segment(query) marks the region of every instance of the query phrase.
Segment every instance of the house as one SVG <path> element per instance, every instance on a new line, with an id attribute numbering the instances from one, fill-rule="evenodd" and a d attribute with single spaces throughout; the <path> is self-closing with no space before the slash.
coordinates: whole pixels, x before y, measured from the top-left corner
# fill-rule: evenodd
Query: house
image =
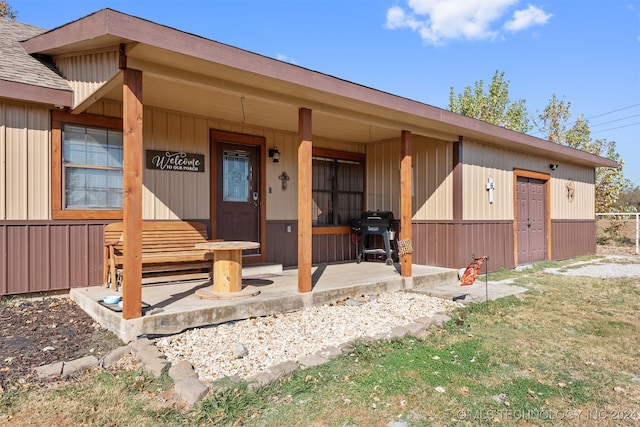
<path id="1" fill-rule="evenodd" d="M 141 220 L 196 220 L 207 224 L 210 238 L 258 241 L 261 249 L 245 256 L 245 263 L 277 263 L 298 268 L 298 291 L 310 292 L 311 265 L 354 260 L 357 256 L 350 223 L 365 211 L 393 212 L 401 240 L 411 243 L 413 251 L 400 257 L 402 275 L 410 284 L 412 264 L 459 268 L 468 264 L 473 254 L 489 256 L 492 270 L 547 259 L 560 259 L 595 252 L 594 185 L 596 167 L 616 167 L 614 161 L 485 123 L 464 116 L 190 34 L 107 8 L 49 31 L 8 20 L 0 20 L 0 290 L 1 295 L 59 290 L 103 284 L 103 225 L 121 219 L 130 250 L 124 271 L 131 304 L 122 315 L 139 316 Z"/>

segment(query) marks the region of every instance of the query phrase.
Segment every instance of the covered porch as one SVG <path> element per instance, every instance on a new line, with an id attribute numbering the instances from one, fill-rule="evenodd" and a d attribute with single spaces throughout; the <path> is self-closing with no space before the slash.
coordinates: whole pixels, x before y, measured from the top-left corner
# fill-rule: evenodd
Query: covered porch
<path id="1" fill-rule="evenodd" d="M 351 297 L 405 290 L 398 264 L 390 266 L 382 262 L 349 263 L 323 264 L 312 267 L 312 291 L 305 293 L 298 292 L 297 283 L 299 273 L 297 269 L 284 269 L 279 265 L 250 265 L 243 268 L 243 286 L 253 286 L 261 291 L 258 295 L 245 298 L 211 300 L 197 298 L 195 291 L 212 285 L 210 281 L 179 282 L 142 287 L 143 316 L 127 320 L 118 312 L 101 304 L 103 297 L 117 293 L 105 287 L 91 287 L 71 289 L 70 297 L 100 324 L 117 335 L 126 343 L 142 336 L 154 336 L 174 334 L 192 328 L 220 324 L 225 322 L 294 311 L 309 307 L 332 303 Z M 457 270 L 429 266 L 413 265 L 413 287 L 418 291 L 449 284 L 458 288 Z"/>

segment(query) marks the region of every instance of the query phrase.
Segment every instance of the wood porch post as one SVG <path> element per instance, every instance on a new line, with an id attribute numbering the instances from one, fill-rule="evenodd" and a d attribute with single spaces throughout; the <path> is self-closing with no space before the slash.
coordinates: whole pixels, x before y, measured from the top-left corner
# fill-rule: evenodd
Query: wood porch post
<path id="1" fill-rule="evenodd" d="M 142 92 L 142 71 L 124 68 L 123 97 L 123 149 L 124 153 L 123 200 L 123 305 L 122 315 L 124 319 L 130 319 L 142 317 L 142 261 L 141 257 L 142 243 L 142 186 L 143 164 L 143 115 Z"/>
<path id="2" fill-rule="evenodd" d="M 412 237 L 412 135 L 410 131 L 401 131 L 401 180 L 401 206 L 400 239 L 407 239 L 411 241 Z M 401 276 L 404 278 L 412 277 L 412 254 L 408 253 L 401 256 Z"/>
<path id="3" fill-rule="evenodd" d="M 312 222 L 311 217 L 312 195 L 312 110 L 305 108 L 299 108 L 299 114 L 298 137 L 299 141 L 298 152 L 298 291 L 303 293 L 312 291 L 312 277 L 311 273 L 312 253 Z"/>

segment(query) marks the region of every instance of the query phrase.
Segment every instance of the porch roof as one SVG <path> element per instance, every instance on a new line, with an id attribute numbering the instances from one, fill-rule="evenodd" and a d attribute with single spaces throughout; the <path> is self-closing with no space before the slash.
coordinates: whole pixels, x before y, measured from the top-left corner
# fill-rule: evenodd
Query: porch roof
<path id="1" fill-rule="evenodd" d="M 242 123 L 253 126 L 298 132 L 298 108 L 307 108 L 313 110 L 313 132 L 314 136 L 350 142 L 364 143 L 398 138 L 403 129 L 415 134 L 450 141 L 457 140 L 460 136 L 526 153 L 593 167 L 614 167 L 618 164 L 611 160 L 483 122 L 439 108 L 343 80 L 338 78 L 207 39 L 109 9 L 104 9 L 80 19 L 26 40 L 22 44 L 27 53 L 56 56 L 125 45 L 127 67 L 143 71 L 144 104 Z M 121 100 L 122 92 L 119 85 L 113 85 L 103 96 L 108 99 Z"/>

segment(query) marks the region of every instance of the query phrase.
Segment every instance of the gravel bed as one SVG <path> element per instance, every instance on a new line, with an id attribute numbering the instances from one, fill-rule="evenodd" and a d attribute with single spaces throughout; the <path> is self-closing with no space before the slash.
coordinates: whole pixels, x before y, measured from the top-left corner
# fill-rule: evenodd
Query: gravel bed
<path id="1" fill-rule="evenodd" d="M 316 307 L 310 307 L 300 311 L 226 323 L 212 327 L 199 328 L 156 340 L 156 345 L 166 356 L 168 361 L 174 364 L 182 360 L 190 361 L 201 381 L 212 381 L 229 376 L 244 378 L 266 371 L 273 365 L 289 361 L 295 361 L 327 348 L 332 347 L 357 339 L 388 332 L 394 327 L 407 325 L 418 318 L 448 312 L 461 305 L 459 303 L 415 293 L 393 292 L 372 296 L 363 296 L 359 298 Z M 246 347 L 246 355 L 241 355 L 243 351 Z"/>
<path id="2" fill-rule="evenodd" d="M 573 268 L 551 268 L 545 269 L 546 273 L 559 274 L 571 276 L 583 276 L 599 278 L 620 278 L 625 277 L 640 278 L 640 259 L 636 258 L 617 256 L 607 256 L 604 262 L 600 261 L 593 263 L 575 263 Z M 577 269 L 575 265 L 580 265 Z"/>

